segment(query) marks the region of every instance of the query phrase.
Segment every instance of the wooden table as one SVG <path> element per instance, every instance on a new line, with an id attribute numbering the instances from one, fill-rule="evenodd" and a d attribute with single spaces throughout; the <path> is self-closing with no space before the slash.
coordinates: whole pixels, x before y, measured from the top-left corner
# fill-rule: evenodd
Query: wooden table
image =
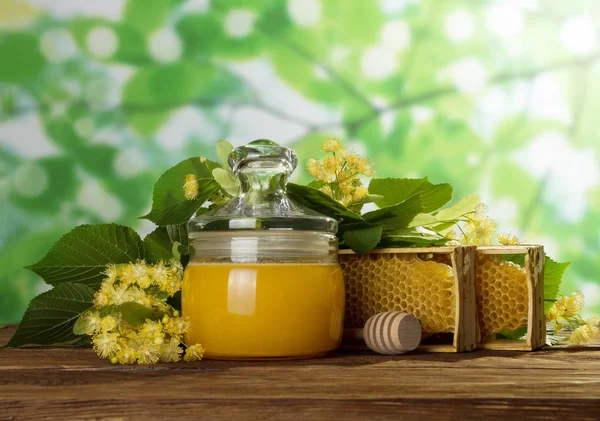
<path id="1" fill-rule="evenodd" d="M 524 419 L 599 420 L 600 414 L 600 340 L 584 348 L 552 348 L 530 353 L 491 351 L 478 351 L 466 354 L 411 354 L 394 358 L 367 353 L 335 353 L 323 359 L 286 362 L 230 362 L 208 361 L 147 366 L 118 366 L 97 358 L 92 350 L 63 347 L 0 350 L 0 420 L 30 420 L 53 419 L 69 420 L 190 419 L 216 420 L 309 419 L 378 420 L 382 419 L 425 420 L 444 419 L 519 420 Z M 0 344 L 5 344 L 15 327 L 10 327 L 0 332 Z"/>

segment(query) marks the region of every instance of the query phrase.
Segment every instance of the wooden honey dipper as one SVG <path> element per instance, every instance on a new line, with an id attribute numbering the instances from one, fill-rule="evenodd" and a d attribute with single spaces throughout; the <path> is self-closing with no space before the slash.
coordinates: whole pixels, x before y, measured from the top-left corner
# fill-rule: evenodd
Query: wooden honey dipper
<path id="1" fill-rule="evenodd" d="M 412 351 L 417 348 L 421 340 L 421 328 L 420 323 L 417 318 L 410 314 L 400 312 L 390 311 L 377 314 L 368 319 L 363 329 L 348 329 L 343 332 L 347 338 L 360 339 L 364 340 L 368 348 L 375 352 L 386 355 L 397 355 Z"/>

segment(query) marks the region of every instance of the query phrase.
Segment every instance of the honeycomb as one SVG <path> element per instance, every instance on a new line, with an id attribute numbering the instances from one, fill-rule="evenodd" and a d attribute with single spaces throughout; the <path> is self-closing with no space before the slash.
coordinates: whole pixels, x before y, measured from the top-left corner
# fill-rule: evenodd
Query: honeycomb
<path id="1" fill-rule="evenodd" d="M 479 326 L 482 338 L 504 331 L 513 330 L 527 324 L 528 318 L 528 291 L 526 270 L 518 265 L 504 260 L 501 256 L 487 255 L 478 255 L 475 286 L 477 302 Z"/>
<path id="2" fill-rule="evenodd" d="M 377 313 L 389 311 L 400 311 L 410 313 L 420 320 L 423 331 L 435 333 L 442 332 L 454 332 L 455 327 L 456 301 L 454 270 L 447 264 L 421 258 L 414 254 L 383 254 L 340 255 L 340 263 L 343 269 L 346 288 L 346 300 L 345 327 L 350 328 L 362 328 L 368 319 Z"/>

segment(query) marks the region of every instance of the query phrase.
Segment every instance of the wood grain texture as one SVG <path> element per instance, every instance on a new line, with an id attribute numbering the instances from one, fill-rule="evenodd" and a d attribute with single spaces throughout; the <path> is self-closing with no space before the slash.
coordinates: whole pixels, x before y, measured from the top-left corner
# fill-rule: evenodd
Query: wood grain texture
<path id="1" fill-rule="evenodd" d="M 61 347 L 16 349 L 0 349 L 0 420 L 128 420 L 147 419 L 260 420 L 269 419 L 286 420 L 325 419 L 364 420 L 402 419 L 407 420 L 455 420 L 459 419 L 514 420 L 534 419 L 597 420 L 600 413 L 600 339 L 590 346 L 582 348 L 551 348 L 529 353 L 476 350 L 472 353 L 454 354 L 409 353 L 402 356 L 383 356 L 370 353 L 334 353 L 322 359 L 281 362 L 233 362 L 207 361 L 149 366 L 115 366 L 96 357 L 92 350 Z M 4 344 L 14 331 L 12 327 L 0 332 L 0 344 Z"/>

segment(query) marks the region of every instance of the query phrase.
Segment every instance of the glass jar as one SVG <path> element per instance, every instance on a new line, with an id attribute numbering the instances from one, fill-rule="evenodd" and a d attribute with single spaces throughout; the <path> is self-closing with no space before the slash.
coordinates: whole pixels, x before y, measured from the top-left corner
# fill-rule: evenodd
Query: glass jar
<path id="1" fill-rule="evenodd" d="M 189 222 L 190 243 L 194 250 L 194 256 L 186 268 L 182 293 L 182 313 L 189 318 L 192 327 L 185 340 L 189 343 L 200 343 L 206 348 L 205 357 L 216 359 L 297 359 L 321 356 L 339 346 L 343 330 L 344 296 L 343 277 L 337 254 L 336 221 L 295 204 L 286 195 L 285 186 L 297 163 L 295 152 L 270 141 L 260 140 L 234 150 L 229 157 L 229 165 L 242 184 L 240 195 L 221 207 L 196 217 Z"/>

